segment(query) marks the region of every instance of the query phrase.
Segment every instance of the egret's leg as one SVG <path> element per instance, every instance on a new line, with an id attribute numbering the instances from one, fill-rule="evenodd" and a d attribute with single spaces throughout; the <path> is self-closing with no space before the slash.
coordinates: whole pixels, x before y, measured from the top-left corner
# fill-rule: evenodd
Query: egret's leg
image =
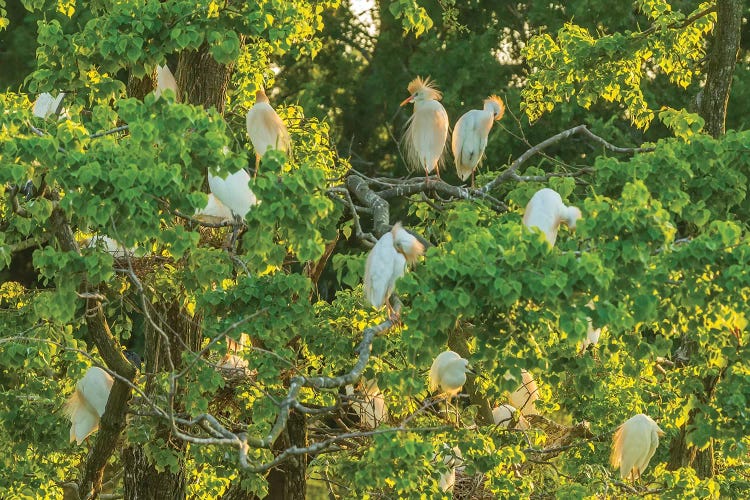
<path id="1" fill-rule="evenodd" d="M 475 170 L 472 170 L 471 177 L 471 186 L 472 188 L 475 187 Z"/>
<path id="2" fill-rule="evenodd" d="M 256 157 L 255 170 L 253 178 L 254 179 L 256 178 L 259 170 L 260 163 L 261 157 L 256 152 Z"/>

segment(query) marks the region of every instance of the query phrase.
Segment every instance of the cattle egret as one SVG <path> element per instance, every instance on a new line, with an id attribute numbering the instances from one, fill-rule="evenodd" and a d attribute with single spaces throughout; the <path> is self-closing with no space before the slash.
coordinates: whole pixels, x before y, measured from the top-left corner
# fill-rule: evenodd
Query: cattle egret
<path id="1" fill-rule="evenodd" d="M 566 206 L 557 192 L 548 188 L 543 188 L 535 193 L 527 205 L 524 213 L 523 222 L 528 228 L 537 227 L 542 230 L 551 246 L 555 246 L 558 230 L 561 223 L 566 224 L 571 230 L 575 230 L 577 220 L 581 218 L 581 212 L 577 207 L 571 206 Z"/>
<path id="2" fill-rule="evenodd" d="M 509 400 L 510 404 L 514 407 L 519 409 L 523 415 L 539 414 L 538 413 L 535 407 L 535 401 L 539 399 L 538 386 L 528 371 L 522 369 L 522 385 L 520 386 L 510 395 Z"/>
<path id="3" fill-rule="evenodd" d="M 248 365 L 249 365 L 248 361 L 241 357 L 233 354 L 226 354 L 217 367 L 222 371 L 230 375 L 249 375 Z"/>
<path id="4" fill-rule="evenodd" d="M 391 230 L 380 238 L 371 250 L 367 258 L 364 277 L 364 292 L 367 299 L 376 309 L 380 309 L 385 303 L 390 314 L 393 310 L 388 299 L 394 290 L 396 280 L 404 274 L 407 263 L 413 264 L 424 251 L 424 246 L 411 234 L 402 227 L 400 223 L 396 223 Z"/>
<path id="5" fill-rule="evenodd" d="M 459 393 L 466 381 L 466 372 L 471 370 L 469 362 L 454 351 L 448 350 L 438 355 L 433 362 L 430 369 L 429 380 L 429 388 L 432 393 L 439 389 L 441 395 L 449 399 Z"/>
<path id="6" fill-rule="evenodd" d="M 601 332 L 601 328 L 594 329 L 592 319 L 589 317 L 587 317 L 587 337 L 583 340 L 582 345 L 581 353 L 585 352 L 589 345 L 596 345 L 600 338 Z M 594 311 L 595 307 L 593 301 L 589 301 L 585 306 Z"/>
<path id="7" fill-rule="evenodd" d="M 374 429 L 381 423 L 387 419 L 388 414 L 384 398 L 380 391 L 375 379 L 364 381 L 364 386 L 363 397 L 353 401 L 350 406 L 358 416 L 361 424 L 365 427 L 370 429 Z M 353 385 L 347 385 L 345 389 L 348 396 L 354 396 L 355 392 Z"/>
<path id="8" fill-rule="evenodd" d="M 249 186 L 250 176 L 243 168 L 238 171 L 228 175 L 224 178 L 208 173 L 208 181 L 211 192 L 217 199 L 231 211 L 234 216 L 243 219 L 252 207 L 257 204 L 257 199 Z M 228 155 L 230 149 L 225 146 L 222 151 L 224 155 Z"/>
<path id="9" fill-rule="evenodd" d="M 217 224 L 233 221 L 234 217 L 230 209 L 220 202 L 212 192 L 208 196 L 208 201 L 204 208 L 200 209 L 196 209 L 193 218 L 202 222 Z"/>
<path id="10" fill-rule="evenodd" d="M 66 402 L 63 413 L 71 420 L 70 437 L 70 442 L 76 441 L 79 446 L 91 433 L 98 429 L 100 418 L 104 413 L 113 382 L 113 378 L 105 371 L 98 367 L 91 367 L 85 374 L 83 378 L 77 382 L 75 391 Z"/>
<path id="11" fill-rule="evenodd" d="M 488 136 L 494 121 L 498 121 L 503 117 L 505 110 L 504 102 L 498 97 L 493 95 L 484 100 L 483 110 L 470 110 L 458 119 L 454 128 L 452 138 L 452 150 L 458 175 L 463 182 L 471 175 L 473 187 L 474 182 L 473 178 L 475 169 L 483 157 L 488 140 Z"/>
<path id="12" fill-rule="evenodd" d="M 514 416 L 517 411 L 516 408 L 508 404 L 503 404 L 493 409 L 492 414 L 494 423 L 505 429 L 509 427 L 510 423 L 514 421 Z M 518 417 L 518 421 L 514 429 L 525 430 L 531 428 L 528 422 L 521 413 Z"/>
<path id="13" fill-rule="evenodd" d="M 256 154 L 256 175 L 260 160 L 268 149 L 277 149 L 288 155 L 291 150 L 291 139 L 288 131 L 283 121 L 272 107 L 263 89 L 256 91 L 256 102 L 247 113 L 246 118 L 247 132 Z"/>
<path id="14" fill-rule="evenodd" d="M 116 259 L 122 259 L 127 255 L 131 255 L 135 252 L 135 248 L 127 248 L 117 241 L 107 236 L 97 235 L 89 239 L 87 247 L 91 247 L 100 248 L 111 254 Z"/>
<path id="15" fill-rule="evenodd" d="M 177 99 L 178 89 L 175 78 L 166 63 L 164 66 L 158 65 L 156 69 L 157 75 L 157 84 L 154 93 L 157 98 L 160 97 L 164 90 L 170 89 L 174 94 L 175 99 Z"/>
<path id="16" fill-rule="evenodd" d="M 407 164 L 411 170 L 422 168 L 428 177 L 430 172 L 437 169 L 437 175 L 439 179 L 439 165 L 443 160 L 443 156 L 449 129 L 449 119 L 444 107 L 438 102 L 442 96 L 429 78 L 424 80 L 419 76 L 407 85 L 411 95 L 401 103 L 401 107 L 410 102 L 414 102 L 414 111 L 407 123 L 407 128 L 404 136 Z"/>
<path id="17" fill-rule="evenodd" d="M 45 92 L 39 95 L 34 103 L 32 111 L 33 115 L 42 118 L 46 118 L 53 115 L 60 115 L 61 119 L 68 115 L 62 107 L 62 102 L 67 93 L 61 91 L 55 99 L 50 94 Z"/>
<path id="18" fill-rule="evenodd" d="M 249 335 L 245 333 L 241 333 L 239 340 L 237 341 L 227 336 L 226 339 L 228 352 L 238 353 L 240 351 L 244 349 L 244 347 L 250 343 Z"/>
<path id="19" fill-rule="evenodd" d="M 442 492 L 452 491 L 455 484 L 456 467 L 463 462 L 460 449 L 457 447 L 450 448 L 447 444 L 443 443 L 441 452 L 433 454 L 433 461 L 436 461 L 441 456 L 444 463 L 448 468 L 447 472 L 442 473 L 439 479 L 439 486 Z"/>
<path id="20" fill-rule="evenodd" d="M 654 420 L 644 414 L 637 414 L 626 421 L 617 429 L 613 437 L 612 450 L 610 458 L 611 466 L 620 468 L 620 475 L 622 479 L 629 478 L 634 481 L 640 478 L 654 454 L 659 443 L 659 437 L 664 436 L 664 432 L 659 427 Z"/>

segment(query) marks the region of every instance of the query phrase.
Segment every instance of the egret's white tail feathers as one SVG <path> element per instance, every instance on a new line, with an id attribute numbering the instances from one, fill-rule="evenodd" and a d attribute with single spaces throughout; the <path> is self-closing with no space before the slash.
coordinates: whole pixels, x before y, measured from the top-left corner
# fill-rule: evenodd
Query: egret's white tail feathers
<path id="1" fill-rule="evenodd" d="M 98 429 L 100 418 L 96 411 L 87 403 L 77 389 L 66 402 L 63 410 L 65 415 L 71 420 L 70 434 L 70 442 L 75 441 L 79 445 L 91 434 Z"/>

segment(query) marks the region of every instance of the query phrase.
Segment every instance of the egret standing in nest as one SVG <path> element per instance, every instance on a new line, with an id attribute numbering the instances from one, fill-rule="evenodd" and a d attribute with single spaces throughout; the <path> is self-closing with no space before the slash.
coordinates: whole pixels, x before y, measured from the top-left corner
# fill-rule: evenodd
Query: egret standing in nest
<path id="1" fill-rule="evenodd" d="M 392 319 L 396 317 L 389 299 L 395 288 L 396 280 L 404 275 L 407 263 L 414 264 L 419 256 L 424 253 L 424 246 L 411 234 L 402 227 L 400 223 L 396 223 L 391 230 L 380 238 L 371 250 L 367 258 L 364 277 L 364 292 L 366 299 L 378 310 L 385 304 Z"/>
<path id="2" fill-rule="evenodd" d="M 466 372 L 473 372 L 468 360 L 464 359 L 457 353 L 451 350 L 447 350 L 438 355 L 433 362 L 430 369 L 429 378 L 429 388 L 431 392 L 440 391 L 438 397 L 443 397 L 446 401 L 446 414 L 448 410 L 448 401 L 453 397 L 459 394 L 467 379 Z M 458 407 L 456 407 L 456 412 L 457 424 L 459 418 L 458 411 Z"/>
<path id="3" fill-rule="evenodd" d="M 617 429 L 613 437 L 612 450 L 610 458 L 611 466 L 620 468 L 620 475 L 622 479 L 629 478 L 633 481 L 639 479 L 647 467 L 659 444 L 659 437 L 665 436 L 663 432 L 653 419 L 644 414 L 637 414 L 626 421 Z"/>
<path id="4" fill-rule="evenodd" d="M 355 400 L 351 403 L 351 407 L 358 416 L 362 426 L 369 429 L 374 429 L 388 418 L 388 413 L 384 398 L 379 388 L 375 379 L 363 380 L 364 389 L 361 395 L 355 395 L 355 388 L 351 385 L 345 386 L 346 395 Z"/>
<path id="5" fill-rule="evenodd" d="M 98 429 L 101 416 L 103 416 L 114 379 L 105 371 L 98 367 L 91 367 L 85 374 L 83 378 L 77 382 L 75 391 L 67 401 L 64 407 L 64 413 L 71 420 L 70 437 L 70 442 L 76 441 L 79 446 L 91 433 Z"/>
<path id="6" fill-rule="evenodd" d="M 493 409 L 492 414 L 494 423 L 502 428 L 508 429 L 510 423 L 514 421 L 514 416 L 517 412 L 516 408 L 508 404 L 503 404 Z M 530 428 L 530 424 L 521 413 L 518 417 L 518 421 L 514 428 L 520 430 L 527 430 Z"/>
<path id="7" fill-rule="evenodd" d="M 287 128 L 282 120 L 272 107 L 263 89 L 256 91 L 256 102 L 247 113 L 246 118 L 247 132 L 256 154 L 256 176 L 258 171 L 261 158 L 268 149 L 277 149 L 288 155 L 291 150 L 291 139 Z"/>
<path id="8" fill-rule="evenodd" d="M 509 400 L 510 404 L 514 407 L 520 409 L 522 415 L 538 414 L 538 413 L 535 407 L 535 401 L 539 399 L 538 388 L 537 384 L 531 375 L 527 370 L 523 369 L 521 372 L 522 378 L 522 385 L 520 386 L 510 395 Z"/>
<path id="9" fill-rule="evenodd" d="M 429 179 L 429 173 L 436 169 L 438 178 L 440 178 L 439 165 L 443 160 L 443 155 L 449 131 L 449 119 L 444 107 L 439 102 L 442 96 L 428 76 L 424 81 L 420 76 L 409 82 L 408 89 L 411 95 L 401 103 L 401 107 L 413 101 L 415 110 L 407 123 L 407 128 L 404 136 L 407 164 L 411 170 L 422 168 L 426 174 L 426 179 Z"/>
<path id="10" fill-rule="evenodd" d="M 523 222 L 527 227 L 538 227 L 545 235 L 547 240 L 551 246 L 555 246 L 558 230 L 561 223 L 565 223 L 572 232 L 576 227 L 576 223 L 582 216 L 580 209 L 573 206 L 566 206 L 557 192 L 548 188 L 543 188 L 535 193 L 527 205 L 524 213 Z"/>
<path id="11" fill-rule="evenodd" d="M 170 89 L 174 94 L 175 101 L 177 99 L 178 91 L 178 87 L 175 78 L 166 63 L 164 66 L 158 65 L 156 69 L 157 77 L 156 88 L 154 93 L 157 98 L 161 96 L 164 90 Z"/>
<path id="12" fill-rule="evenodd" d="M 505 110 L 505 105 L 499 97 L 493 95 L 484 100 L 484 106 L 482 110 L 470 110 L 458 119 L 454 127 L 451 144 L 456 168 L 458 176 L 464 181 L 470 176 L 472 180 L 471 184 L 474 185 L 474 172 L 483 157 L 488 140 L 488 136 L 494 121 L 498 121 L 503 117 Z"/>

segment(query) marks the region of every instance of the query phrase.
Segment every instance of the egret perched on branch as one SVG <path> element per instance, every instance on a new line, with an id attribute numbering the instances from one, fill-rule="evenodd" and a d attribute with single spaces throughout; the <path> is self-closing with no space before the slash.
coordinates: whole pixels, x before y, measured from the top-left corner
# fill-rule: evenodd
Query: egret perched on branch
<path id="1" fill-rule="evenodd" d="M 63 413 L 71 420 L 70 437 L 70 442 L 76 441 L 79 445 L 92 433 L 98 429 L 101 416 L 104 414 L 107 402 L 113 383 L 113 378 L 105 371 L 98 367 L 91 367 L 85 374 L 83 378 L 77 382 L 75 391 L 66 402 Z"/>
<path id="2" fill-rule="evenodd" d="M 663 432 L 653 419 L 644 414 L 637 414 L 626 421 L 617 429 L 613 437 L 612 450 L 610 458 L 611 466 L 620 468 L 620 475 L 622 479 L 629 478 L 634 481 L 642 475 L 654 454 L 659 443 L 659 437 L 664 436 Z"/>
<path id="3" fill-rule="evenodd" d="M 402 227 L 400 223 L 396 223 L 391 230 L 380 238 L 371 250 L 367 258 L 364 277 L 364 292 L 367 299 L 377 310 L 385 304 L 390 314 L 394 311 L 388 299 L 395 288 L 395 281 L 405 273 L 407 263 L 414 264 L 419 256 L 424 253 L 424 246 L 411 234 Z"/>
<path id="4" fill-rule="evenodd" d="M 175 78 L 166 63 L 164 66 L 157 65 L 156 69 L 157 77 L 156 88 L 154 93 L 157 98 L 160 97 L 164 90 L 170 89 L 174 94 L 175 99 L 177 99 L 178 89 Z"/>
<path id="5" fill-rule="evenodd" d="M 510 423 L 514 420 L 514 416 L 517 411 L 516 408 L 508 404 L 503 404 L 493 409 L 492 414 L 494 423 L 503 428 L 508 428 Z M 518 417 L 518 421 L 514 429 L 525 430 L 531 428 L 528 422 L 521 413 Z"/>
<path id="6" fill-rule="evenodd" d="M 538 388 L 537 384 L 528 371 L 524 369 L 521 371 L 522 377 L 522 385 L 517 388 L 509 397 L 509 401 L 512 406 L 519 409 L 523 415 L 538 414 L 538 413 L 535 407 L 535 401 L 539 399 Z"/>
<path id="7" fill-rule="evenodd" d="M 252 207 L 257 204 L 257 199 L 249 186 L 250 178 L 249 174 L 242 168 L 224 178 L 208 173 L 208 181 L 211 192 L 217 199 L 231 211 L 234 216 L 243 219 Z M 223 149 L 223 154 L 228 155 L 229 149 L 225 146 Z"/>
<path id="8" fill-rule="evenodd" d="M 67 116 L 67 112 L 62 106 L 62 102 L 66 95 L 66 92 L 60 92 L 56 98 L 53 98 L 51 94 L 44 92 L 38 96 L 34 103 L 32 111 L 33 115 L 42 118 L 46 118 L 52 115 L 60 115 L 60 119 Z"/>
<path id="9" fill-rule="evenodd" d="M 470 175 L 474 186 L 474 172 L 484 153 L 488 140 L 488 136 L 494 121 L 498 121 L 503 117 L 505 110 L 505 105 L 499 97 L 493 95 L 484 100 L 484 106 L 482 110 L 470 110 L 459 118 L 455 125 L 452 137 L 452 150 L 458 175 L 464 182 Z"/>
<path id="10" fill-rule="evenodd" d="M 527 205 L 524 213 L 523 222 L 528 228 L 537 227 L 542 230 L 551 246 L 555 246 L 558 230 L 561 223 L 566 224 L 571 230 L 575 230 L 577 220 L 581 218 L 581 212 L 577 207 L 571 206 L 566 206 L 557 192 L 548 188 L 543 188 L 535 193 Z"/>
<path id="11" fill-rule="evenodd" d="M 447 350 L 438 355 L 433 362 L 430 369 L 429 380 L 429 388 L 432 393 L 439 389 L 442 397 L 449 399 L 460 392 L 467 379 L 466 372 L 472 372 L 469 361 L 463 358 L 457 353 L 451 350 Z"/>
<path id="12" fill-rule="evenodd" d="M 263 89 L 256 91 L 256 102 L 247 113 L 246 118 L 247 132 L 256 154 L 256 176 L 260 160 L 268 149 L 277 149 L 288 155 L 291 150 L 291 139 L 288 131 L 283 121 L 272 107 Z"/>
<path id="13" fill-rule="evenodd" d="M 414 102 L 414 111 L 407 123 L 407 128 L 404 136 L 407 164 L 412 171 L 419 168 L 424 169 L 427 177 L 435 168 L 439 179 L 439 164 L 444 161 L 443 156 L 449 129 L 449 119 L 444 107 L 438 102 L 442 96 L 428 76 L 424 81 L 420 76 L 409 82 L 408 89 L 411 95 L 401 103 L 401 107 L 410 102 Z"/>
<path id="14" fill-rule="evenodd" d="M 583 340 L 581 352 L 585 352 L 589 345 L 596 345 L 599 341 L 602 329 L 601 327 L 594 329 L 592 319 L 589 317 L 587 317 L 587 337 Z M 590 300 L 585 306 L 594 311 L 595 307 L 593 301 Z"/>
<path id="15" fill-rule="evenodd" d="M 351 407 L 358 416 L 363 427 L 370 429 L 374 429 L 388 418 L 388 413 L 383 395 L 382 395 L 375 379 L 363 381 L 364 390 L 362 399 L 361 397 L 351 403 Z M 355 396 L 355 388 L 351 385 L 347 385 L 345 389 L 347 396 Z"/>

